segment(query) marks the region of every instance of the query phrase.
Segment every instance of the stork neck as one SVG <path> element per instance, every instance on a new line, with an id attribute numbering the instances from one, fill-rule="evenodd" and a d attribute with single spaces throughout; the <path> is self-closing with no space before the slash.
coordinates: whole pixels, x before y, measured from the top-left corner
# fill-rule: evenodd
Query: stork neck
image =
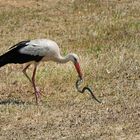
<path id="1" fill-rule="evenodd" d="M 57 59 L 57 62 L 60 63 L 68 63 L 66 62 L 70 61 L 69 55 L 64 56 L 64 57 L 60 55 Z"/>

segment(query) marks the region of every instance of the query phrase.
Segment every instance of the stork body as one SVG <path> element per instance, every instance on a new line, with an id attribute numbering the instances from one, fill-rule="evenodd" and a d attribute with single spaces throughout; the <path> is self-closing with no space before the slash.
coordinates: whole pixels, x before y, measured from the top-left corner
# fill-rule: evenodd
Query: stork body
<path id="1" fill-rule="evenodd" d="M 13 63 L 17 64 L 17 63 L 21 64 L 26 63 L 26 67 L 23 70 L 23 72 L 32 84 L 35 92 L 36 102 L 38 103 L 39 90 L 38 89 L 36 86 L 35 81 L 35 77 L 37 66 L 41 61 L 52 61 L 60 63 L 65 63 L 69 61 L 72 61 L 74 64 L 80 78 L 81 80 L 82 78 L 82 74 L 80 69 L 79 60 L 77 55 L 73 53 L 71 53 L 64 57 L 61 56 L 59 47 L 56 42 L 53 41 L 48 39 L 34 39 L 36 40 L 32 40 L 22 41 L 18 43 L 13 46 L 4 54 L 0 56 L 0 67 L 4 66 L 4 65 Z M 32 64 L 34 64 L 34 68 L 32 78 L 29 77 L 26 72 L 27 68 Z"/>

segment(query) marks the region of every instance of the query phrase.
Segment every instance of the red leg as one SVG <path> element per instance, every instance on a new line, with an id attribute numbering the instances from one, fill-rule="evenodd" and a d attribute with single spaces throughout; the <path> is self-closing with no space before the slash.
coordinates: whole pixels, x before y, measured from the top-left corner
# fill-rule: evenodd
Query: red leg
<path id="1" fill-rule="evenodd" d="M 28 75 L 27 74 L 26 72 L 27 68 L 31 65 L 29 64 L 22 70 L 24 71 L 22 71 L 29 81 L 32 83 L 32 81 Z"/>
<path id="2" fill-rule="evenodd" d="M 35 65 L 32 77 L 32 82 L 35 93 L 36 101 L 37 105 L 38 103 L 38 98 L 40 95 L 39 89 L 36 87 L 35 82 L 35 77 L 37 66 L 38 65 Z"/>

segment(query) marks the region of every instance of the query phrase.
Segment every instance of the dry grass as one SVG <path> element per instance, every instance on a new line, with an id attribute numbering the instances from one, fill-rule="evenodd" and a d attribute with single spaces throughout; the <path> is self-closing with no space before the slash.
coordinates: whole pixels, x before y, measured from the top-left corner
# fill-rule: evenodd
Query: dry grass
<path id="1" fill-rule="evenodd" d="M 140 94 L 140 40 L 140 4 L 139 0 L 78 0 L 13 0 L 0 0 L 0 30 L 1 36 L 0 49 L 2 55 L 10 46 L 24 39 L 45 38 L 49 38 L 54 40 L 59 44 L 64 55 L 70 52 L 75 52 L 80 56 L 82 69 L 84 73 L 85 80 L 85 84 L 89 83 L 93 86 L 96 96 L 104 102 L 100 105 L 92 100 L 88 94 L 78 94 L 75 88 L 76 73 L 71 63 L 63 65 L 56 64 L 52 62 L 40 64 L 38 71 L 37 80 L 38 85 L 46 97 L 42 97 L 41 105 L 35 106 L 35 98 L 33 94 L 33 89 L 21 72 L 24 66 L 18 65 L 8 65 L 0 69 L 0 140 L 22 139 L 51 140 L 59 139 L 72 140 L 91 140 L 95 139 L 128 140 L 138 140 L 140 137 Z M 30 68 L 29 73 L 31 74 L 33 68 Z"/>

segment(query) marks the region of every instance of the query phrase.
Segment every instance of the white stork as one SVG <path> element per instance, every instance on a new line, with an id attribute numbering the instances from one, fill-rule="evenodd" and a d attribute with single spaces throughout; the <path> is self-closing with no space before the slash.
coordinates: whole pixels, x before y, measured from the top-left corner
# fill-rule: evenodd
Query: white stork
<path id="1" fill-rule="evenodd" d="M 26 67 L 23 70 L 23 72 L 32 84 L 35 92 L 36 102 L 37 104 L 38 102 L 38 97 L 40 94 L 39 90 L 36 86 L 35 81 L 35 77 L 37 66 L 41 61 L 52 61 L 60 63 L 66 63 L 70 61 L 72 61 L 78 73 L 78 75 L 82 80 L 82 75 L 79 63 L 79 59 L 77 55 L 73 53 L 70 53 L 64 57 L 61 56 L 59 47 L 56 42 L 53 41 L 48 39 L 34 39 L 36 40 L 32 40 L 22 41 L 9 48 L 8 52 L 0 56 L 0 67 L 1 67 L 7 64 L 16 63 L 14 64 L 18 63 L 21 64 L 26 63 Z M 27 68 L 32 64 L 34 64 L 34 68 L 32 76 L 32 78 L 29 77 L 26 72 Z"/>

